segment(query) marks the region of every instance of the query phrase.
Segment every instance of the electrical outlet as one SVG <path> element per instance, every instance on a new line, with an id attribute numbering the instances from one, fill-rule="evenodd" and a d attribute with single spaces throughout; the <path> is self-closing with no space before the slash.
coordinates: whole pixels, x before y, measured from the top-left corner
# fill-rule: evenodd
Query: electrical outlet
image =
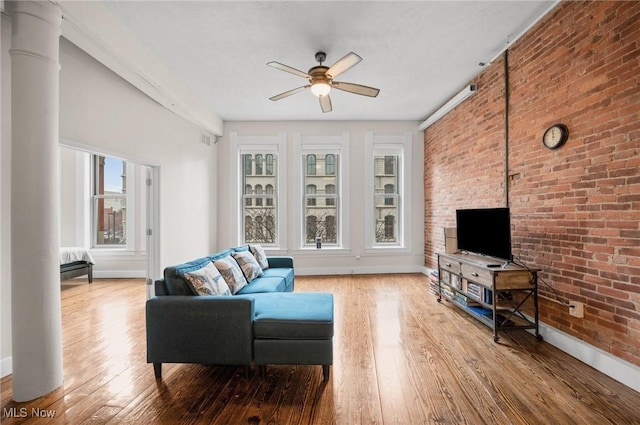
<path id="1" fill-rule="evenodd" d="M 584 307 L 583 303 L 575 301 L 570 301 L 569 304 L 569 314 L 574 317 L 581 318 L 585 317 L 584 316 Z"/>

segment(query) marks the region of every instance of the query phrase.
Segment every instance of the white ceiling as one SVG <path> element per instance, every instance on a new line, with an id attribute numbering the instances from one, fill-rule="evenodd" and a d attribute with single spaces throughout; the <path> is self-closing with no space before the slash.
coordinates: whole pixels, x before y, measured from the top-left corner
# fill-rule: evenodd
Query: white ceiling
<path id="1" fill-rule="evenodd" d="M 553 1 L 182 1 L 162 1 L 106 2 L 106 7 L 134 33 L 215 113 L 225 121 L 252 120 L 422 120 L 457 93 L 483 69 L 478 63 L 492 61 L 511 42 L 557 3 Z M 337 79 L 376 87 L 382 90 L 376 99 L 332 90 L 333 111 L 323 115 L 317 99 L 308 90 L 277 102 L 270 101 L 269 97 L 305 84 L 305 79 L 268 67 L 266 62 L 277 61 L 304 71 L 317 64 L 314 57 L 317 50 L 326 51 L 328 67 L 351 50 L 360 55 L 364 60 Z"/>

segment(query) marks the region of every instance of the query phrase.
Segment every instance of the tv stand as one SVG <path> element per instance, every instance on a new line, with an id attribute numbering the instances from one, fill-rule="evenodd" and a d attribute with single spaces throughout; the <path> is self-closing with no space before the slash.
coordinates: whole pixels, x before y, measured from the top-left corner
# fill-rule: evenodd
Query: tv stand
<path id="1" fill-rule="evenodd" d="M 439 302 L 444 298 L 493 330 L 495 343 L 499 341 L 498 331 L 518 329 L 533 329 L 537 339 L 542 340 L 539 330 L 537 279 L 538 269 L 529 269 L 501 259 L 466 252 L 462 253 L 438 253 L 438 272 L 439 280 L 437 297 Z M 526 307 L 533 317 L 526 315 L 523 311 Z"/>

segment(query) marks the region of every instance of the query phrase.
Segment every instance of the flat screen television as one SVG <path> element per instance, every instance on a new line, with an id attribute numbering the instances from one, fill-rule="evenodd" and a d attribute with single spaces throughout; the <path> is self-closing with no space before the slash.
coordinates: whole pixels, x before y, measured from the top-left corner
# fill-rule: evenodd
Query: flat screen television
<path id="1" fill-rule="evenodd" d="M 456 210 L 457 235 L 458 249 L 464 251 L 475 253 L 507 260 L 512 261 L 511 241 L 510 212 L 508 208 L 486 208 L 482 209 L 462 209 Z"/>

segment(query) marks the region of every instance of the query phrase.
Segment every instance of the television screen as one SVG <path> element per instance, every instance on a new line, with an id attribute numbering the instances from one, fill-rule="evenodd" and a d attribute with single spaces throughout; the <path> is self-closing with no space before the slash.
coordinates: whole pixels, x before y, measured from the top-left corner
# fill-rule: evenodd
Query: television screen
<path id="1" fill-rule="evenodd" d="M 480 254 L 507 260 L 512 260 L 511 245 L 510 213 L 509 208 L 488 208 L 484 209 L 461 209 L 456 211 L 457 235 L 458 249 L 464 251 Z"/>

